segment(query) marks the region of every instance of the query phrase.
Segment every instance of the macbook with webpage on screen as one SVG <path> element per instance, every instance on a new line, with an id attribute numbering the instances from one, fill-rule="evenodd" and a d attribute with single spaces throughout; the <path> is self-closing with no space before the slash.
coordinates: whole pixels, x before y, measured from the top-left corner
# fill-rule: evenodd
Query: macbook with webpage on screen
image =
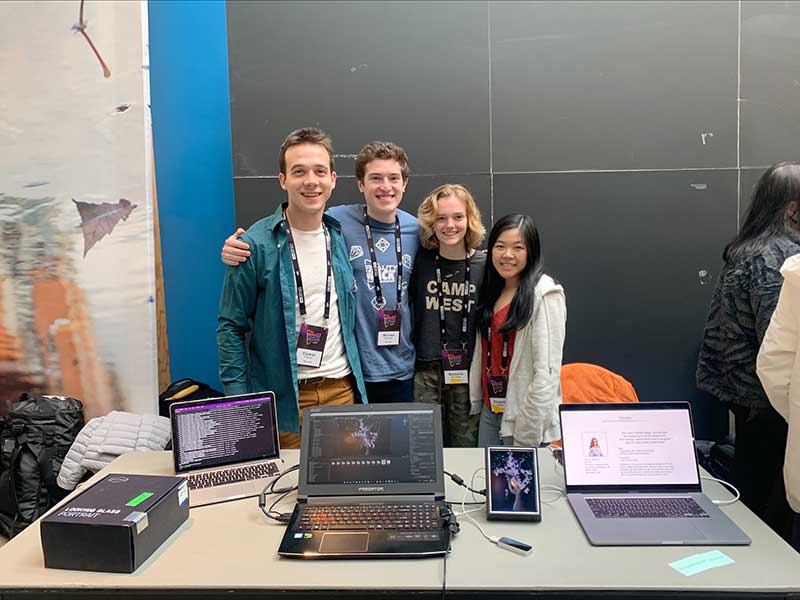
<path id="1" fill-rule="evenodd" d="M 690 405 L 686 402 L 645 402 L 633 403 L 564 404 L 560 406 L 560 413 L 565 480 L 568 501 L 592 545 L 748 545 L 751 539 L 702 492 L 695 448 Z"/>

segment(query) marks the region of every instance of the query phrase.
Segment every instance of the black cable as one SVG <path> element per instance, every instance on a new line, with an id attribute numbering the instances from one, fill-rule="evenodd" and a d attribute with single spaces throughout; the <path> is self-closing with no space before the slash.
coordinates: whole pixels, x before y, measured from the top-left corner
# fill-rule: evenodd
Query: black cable
<path id="1" fill-rule="evenodd" d="M 446 583 L 447 567 L 447 556 L 449 552 L 449 548 L 444 554 L 443 569 L 442 597 L 442 600 L 445 600 Z"/>
<path id="2" fill-rule="evenodd" d="M 274 489 L 275 484 L 284 476 L 290 473 L 299 469 L 299 464 L 296 464 L 282 472 L 263 489 L 265 490 L 261 493 L 267 495 L 272 494 L 282 493 L 296 489 L 297 489 L 297 485 L 281 489 Z"/>
<path id="3" fill-rule="evenodd" d="M 287 513 L 279 513 L 274 510 L 275 506 L 281 502 L 285 497 L 296 489 L 296 488 L 289 489 L 280 495 L 267 510 L 264 510 L 264 506 L 259 505 L 265 516 L 281 523 L 288 523 L 291 518 L 292 514 L 291 512 Z"/>
<path id="4" fill-rule="evenodd" d="M 260 509 L 265 516 L 281 523 L 288 523 L 291 518 L 292 513 L 279 513 L 274 510 L 275 506 L 289 494 L 297 489 L 297 485 L 279 489 L 275 489 L 275 484 L 285 475 L 299 469 L 299 463 L 285 470 L 267 484 L 259 495 L 258 500 L 258 504 Z M 279 498 L 273 502 L 269 509 L 265 509 L 267 495 L 282 494 Z"/>
<path id="5" fill-rule="evenodd" d="M 444 470 L 444 474 L 448 476 L 455 483 L 460 486 L 464 487 L 473 493 L 486 496 L 486 489 L 480 490 L 476 490 L 466 484 L 462 478 L 456 474 L 452 474 Z"/>

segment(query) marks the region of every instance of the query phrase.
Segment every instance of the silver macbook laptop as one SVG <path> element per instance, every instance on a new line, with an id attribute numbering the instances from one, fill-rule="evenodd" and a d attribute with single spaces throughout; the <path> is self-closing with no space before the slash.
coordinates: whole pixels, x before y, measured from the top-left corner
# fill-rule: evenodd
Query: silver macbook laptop
<path id="1" fill-rule="evenodd" d="M 751 541 L 702 491 L 695 447 L 690 406 L 687 402 L 648 402 L 640 403 L 560 405 L 560 413 L 566 490 L 569 503 L 592 545 L 748 545 Z"/>
<path id="2" fill-rule="evenodd" d="M 170 405 L 174 466 L 176 474 L 188 479 L 190 507 L 194 507 L 258 495 L 269 481 L 279 474 L 283 463 L 279 456 L 279 442 L 276 415 L 275 396 L 271 391 L 252 394 L 179 402 Z"/>
<path id="3" fill-rule="evenodd" d="M 421 557 L 440 556 L 448 552 L 450 536 L 444 493 L 442 434 L 440 407 L 434 404 L 416 403 L 381 404 L 315 407 L 305 409 L 301 444 L 298 501 L 280 546 L 278 555 L 297 558 L 334 558 Z"/>

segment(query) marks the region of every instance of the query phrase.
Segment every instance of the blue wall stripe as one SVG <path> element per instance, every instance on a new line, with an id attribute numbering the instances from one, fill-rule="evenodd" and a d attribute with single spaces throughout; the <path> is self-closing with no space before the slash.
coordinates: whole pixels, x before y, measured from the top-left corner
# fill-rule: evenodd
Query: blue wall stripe
<path id="1" fill-rule="evenodd" d="M 226 7 L 225 1 L 150 0 L 149 4 L 150 66 L 153 132 L 171 374 L 173 380 L 188 376 L 218 387 L 217 355 L 215 334 L 219 295 L 225 269 L 218 257 L 222 240 L 233 230 L 235 220 L 233 199 Z"/>

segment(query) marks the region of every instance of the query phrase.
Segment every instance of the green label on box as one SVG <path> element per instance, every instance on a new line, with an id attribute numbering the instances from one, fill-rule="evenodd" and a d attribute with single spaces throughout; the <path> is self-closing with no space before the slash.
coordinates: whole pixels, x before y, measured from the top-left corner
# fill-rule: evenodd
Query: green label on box
<path id="1" fill-rule="evenodd" d="M 139 495 L 128 502 L 126 506 L 134 507 L 138 505 L 149 498 L 149 497 L 153 496 L 153 492 L 144 492 Z"/>

